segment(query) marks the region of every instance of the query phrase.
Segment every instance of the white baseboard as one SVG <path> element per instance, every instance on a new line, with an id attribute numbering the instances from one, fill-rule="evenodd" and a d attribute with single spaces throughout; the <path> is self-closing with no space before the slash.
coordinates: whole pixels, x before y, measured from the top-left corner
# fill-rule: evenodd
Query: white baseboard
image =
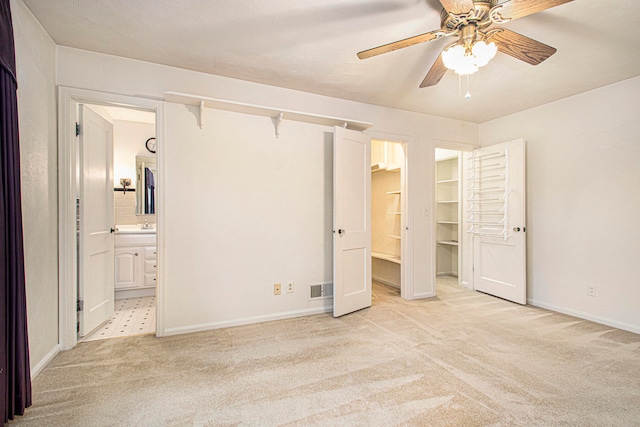
<path id="1" fill-rule="evenodd" d="M 435 297 L 437 295 L 433 292 L 423 292 L 419 293 L 414 293 L 412 300 L 413 299 L 422 299 Z"/>
<path id="2" fill-rule="evenodd" d="M 376 276 L 372 276 L 372 280 L 388 286 L 394 287 L 395 288 L 400 289 L 401 287 L 399 284 L 385 280 Z"/>
<path id="3" fill-rule="evenodd" d="M 156 295 L 156 287 L 151 287 L 149 288 L 138 289 L 120 290 L 115 290 L 115 300 L 118 300 L 130 298 L 134 298 L 152 296 Z"/>
<path id="4" fill-rule="evenodd" d="M 534 299 L 527 299 L 527 303 L 534 306 L 573 316 L 605 325 L 639 334 L 640 334 L 640 326 L 625 323 L 579 311 L 559 306 Z"/>
<path id="5" fill-rule="evenodd" d="M 56 344 L 47 354 L 43 359 L 38 362 L 35 366 L 31 368 L 31 379 L 33 380 L 60 352 L 60 345 Z"/>
<path id="6" fill-rule="evenodd" d="M 333 308 L 330 306 L 328 307 L 322 307 L 299 310 L 259 316 L 216 322 L 172 328 L 166 328 L 163 336 L 169 336 L 218 329 L 245 325 L 292 318 L 301 317 L 332 312 Z"/>

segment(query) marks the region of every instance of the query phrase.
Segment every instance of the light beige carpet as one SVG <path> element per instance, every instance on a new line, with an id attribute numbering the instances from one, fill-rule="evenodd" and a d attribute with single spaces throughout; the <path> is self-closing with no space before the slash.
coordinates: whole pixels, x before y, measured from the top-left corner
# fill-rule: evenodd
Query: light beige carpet
<path id="1" fill-rule="evenodd" d="M 374 285 L 374 307 L 335 320 L 329 314 L 159 339 L 149 335 L 80 343 L 75 349 L 61 354 L 34 380 L 34 405 L 10 425 L 49 426 L 276 426 L 407 426 L 625 426 L 640 425 L 640 336 L 587 321 L 531 307 L 523 307 L 462 288 L 445 281 L 438 286 L 438 298 L 416 301 L 402 301 L 395 290 Z"/>

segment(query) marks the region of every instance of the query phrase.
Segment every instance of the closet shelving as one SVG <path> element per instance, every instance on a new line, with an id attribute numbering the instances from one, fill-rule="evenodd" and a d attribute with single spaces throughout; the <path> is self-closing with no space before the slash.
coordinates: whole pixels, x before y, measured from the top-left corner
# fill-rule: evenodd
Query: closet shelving
<path id="1" fill-rule="evenodd" d="M 402 202 L 401 173 L 404 156 L 401 144 L 378 140 L 372 140 L 371 150 L 372 194 L 372 275 L 374 280 L 395 287 L 400 287 L 401 277 L 400 273 L 401 259 Z"/>
<path id="2" fill-rule="evenodd" d="M 401 238 L 400 231 L 400 221 L 396 221 L 395 223 L 394 232 L 393 234 L 389 234 L 388 236 L 393 239 L 397 239 L 400 240 Z M 397 196 L 398 200 L 397 201 L 397 205 L 399 208 L 400 202 L 401 191 L 399 190 L 395 190 L 387 192 L 387 195 L 392 196 Z M 388 212 L 388 215 L 401 215 L 401 212 L 393 211 L 392 212 Z M 395 232 L 397 229 L 397 233 Z"/>
<path id="3" fill-rule="evenodd" d="M 459 155 L 452 155 L 436 161 L 436 235 L 437 251 L 436 258 L 438 275 L 447 275 L 458 276 L 458 267 L 460 231 L 460 178 Z"/>
<path id="4" fill-rule="evenodd" d="M 378 259 L 388 261 L 397 264 L 401 264 L 401 259 L 399 256 L 381 253 L 379 252 L 373 252 L 372 250 L 372 257 Z"/>

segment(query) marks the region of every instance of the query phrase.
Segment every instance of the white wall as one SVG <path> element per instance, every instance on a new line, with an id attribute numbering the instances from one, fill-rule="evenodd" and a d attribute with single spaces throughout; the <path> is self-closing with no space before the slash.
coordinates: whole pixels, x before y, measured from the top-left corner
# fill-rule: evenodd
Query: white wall
<path id="1" fill-rule="evenodd" d="M 58 322 L 57 195 L 57 159 L 55 73 L 55 44 L 20 0 L 12 0 L 10 4 L 13 19 L 17 66 L 19 121 L 21 161 L 22 198 L 25 256 L 28 328 L 32 375 L 37 374 L 56 353 L 58 348 Z"/>
<path id="2" fill-rule="evenodd" d="M 480 128 L 480 143 L 484 145 L 524 137 L 527 141 L 527 227 L 528 299 L 532 304 L 594 320 L 640 333 L 640 284 L 637 267 L 640 254 L 640 77 L 638 77 L 483 124 Z M 590 284 L 596 287 L 596 297 L 587 296 L 587 288 Z"/>
<path id="3" fill-rule="evenodd" d="M 271 122 L 263 118 L 219 111 L 207 111 L 205 118 L 208 125 L 202 130 L 197 126 L 194 109 L 171 103 L 166 108 L 165 184 L 164 215 L 167 265 L 165 280 L 168 285 L 164 292 L 168 333 L 197 329 L 208 329 L 233 323 L 267 319 L 293 311 L 297 314 L 323 311 L 325 301 L 309 301 L 309 282 L 332 281 L 332 128 L 288 122 L 279 139 L 275 138 Z M 273 283 L 285 284 L 289 279 L 295 282 L 295 293 L 273 296 Z"/>
<path id="4" fill-rule="evenodd" d="M 313 280 L 327 280 L 332 267 L 328 257 L 328 205 L 317 205 L 329 190 L 325 175 L 326 128 L 291 122 L 284 122 L 280 139 L 275 141 L 271 119 L 207 110 L 204 130 L 197 128 L 197 110 L 167 103 L 165 154 L 166 189 L 160 189 L 159 198 L 166 200 L 165 243 L 165 279 L 166 328 L 170 331 L 184 331 L 256 316 L 274 315 L 315 307 L 297 293 L 274 300 L 271 287 L 275 281 L 294 280 L 300 284 Z M 58 46 L 57 83 L 61 85 L 134 96 L 161 98 L 165 91 L 174 91 L 373 122 L 372 132 L 399 135 L 398 140 L 410 139 L 409 184 L 413 203 L 408 222 L 413 235 L 411 251 L 414 257 L 413 282 L 415 294 L 422 296 L 434 295 L 435 290 L 431 275 L 431 217 L 423 214 L 433 206 L 433 139 L 476 144 L 478 125 L 337 99 Z M 235 212 L 212 210 L 216 203 L 200 191 L 194 191 L 193 186 L 212 188 L 227 203 L 237 203 Z M 298 241 L 316 244 L 320 247 L 293 253 L 288 246 Z M 283 218 L 288 218 L 297 235 L 295 239 L 283 233 Z M 304 166 L 305 172 L 292 184 L 286 170 L 298 170 Z M 315 155 L 317 164 L 311 164 L 309 154 L 302 146 Z M 237 194 L 233 198 L 223 193 L 232 187 Z M 222 165 L 217 168 L 207 167 L 211 162 Z M 293 259 L 301 267 L 290 267 Z M 302 188 L 314 195 L 304 196 Z M 229 178 L 222 177 L 221 172 L 230 173 Z M 300 227 L 301 217 L 307 226 Z"/>

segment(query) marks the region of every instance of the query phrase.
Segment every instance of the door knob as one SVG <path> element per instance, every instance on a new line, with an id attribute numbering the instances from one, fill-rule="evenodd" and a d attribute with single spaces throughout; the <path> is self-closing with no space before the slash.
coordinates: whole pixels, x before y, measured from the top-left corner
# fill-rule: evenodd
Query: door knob
<path id="1" fill-rule="evenodd" d="M 514 227 L 513 230 L 514 232 L 518 232 L 520 231 L 520 227 Z"/>
<path id="2" fill-rule="evenodd" d="M 343 229 L 339 229 L 338 232 L 339 235 L 345 234 L 346 232 L 347 231 Z"/>

